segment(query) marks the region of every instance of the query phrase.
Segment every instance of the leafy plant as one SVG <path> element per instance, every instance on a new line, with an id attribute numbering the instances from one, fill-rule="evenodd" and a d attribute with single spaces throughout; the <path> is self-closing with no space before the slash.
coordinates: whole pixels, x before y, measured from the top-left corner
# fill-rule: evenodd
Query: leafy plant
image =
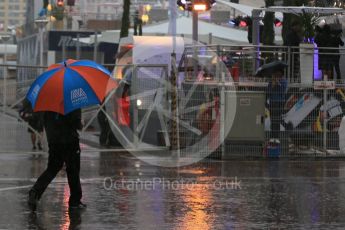
<path id="1" fill-rule="evenodd" d="M 285 13 L 284 12 L 283 17 L 282 36 L 284 40 L 284 43 L 286 43 L 286 37 L 289 32 L 290 31 L 292 22 L 299 20 L 299 15 L 297 15 L 289 13 Z M 309 0 L 283 0 L 283 6 L 297 6 L 308 5 Z"/>
<path id="2" fill-rule="evenodd" d="M 303 12 L 300 17 L 303 28 L 304 42 L 310 43 L 314 41 L 313 40 L 315 35 L 315 28 L 318 24 L 320 20 L 320 17 L 316 15 L 309 13 Z"/>
<path id="3" fill-rule="evenodd" d="M 262 43 L 265 45 L 274 45 L 275 33 L 274 28 L 274 24 L 275 14 L 271 12 L 266 12 L 264 17 L 263 20 L 264 24 L 262 34 Z M 274 59 L 273 54 L 267 50 L 272 50 L 269 48 L 263 47 L 261 48 L 262 52 L 262 58 L 266 59 L 265 60 L 265 62 L 269 62 L 273 60 Z M 266 7 L 274 6 L 274 0 L 265 0 Z"/>
<path id="4" fill-rule="evenodd" d="M 275 14 L 270 12 L 266 12 L 264 17 L 263 20 L 264 24 L 263 31 L 263 37 L 262 41 L 264 45 L 273 45 L 274 43 L 275 34 L 274 29 L 274 23 Z M 269 7 L 274 5 L 274 0 L 265 0 L 266 7 Z"/>

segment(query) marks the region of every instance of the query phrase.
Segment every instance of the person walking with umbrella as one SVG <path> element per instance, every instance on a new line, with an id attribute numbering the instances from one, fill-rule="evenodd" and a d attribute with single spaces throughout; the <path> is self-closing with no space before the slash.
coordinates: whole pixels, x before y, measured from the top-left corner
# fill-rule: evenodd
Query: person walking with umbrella
<path id="1" fill-rule="evenodd" d="M 91 105 L 103 103 L 105 97 L 112 89 L 116 88 L 116 83 L 110 78 L 110 74 L 105 68 L 90 61 L 82 61 L 68 60 L 62 63 L 50 66 L 47 71 L 37 78 L 28 91 L 27 98 L 32 105 L 34 111 L 44 111 L 44 116 L 43 121 L 47 136 L 49 150 L 48 165 L 46 170 L 44 171 L 30 190 L 28 202 L 29 206 L 32 210 L 36 210 L 37 203 L 48 186 L 65 164 L 70 191 L 69 206 L 70 209 L 79 209 L 87 207 L 81 202 L 82 194 L 82 190 L 80 182 L 80 157 L 79 136 L 78 132 L 82 127 L 81 108 Z"/>
<path id="2" fill-rule="evenodd" d="M 267 87 L 267 94 L 268 108 L 270 112 L 271 124 L 271 133 L 272 131 L 271 137 L 275 139 L 279 139 L 280 135 L 280 125 L 282 121 L 282 116 L 286 100 L 287 86 L 287 81 L 284 75 L 284 70 L 288 65 L 285 63 L 280 61 L 276 61 L 264 65 L 259 68 L 256 73 L 256 76 L 270 76 L 271 78 L 269 83 Z"/>
<path id="3" fill-rule="evenodd" d="M 284 77 L 284 71 L 281 69 L 276 69 L 272 74 L 272 80 L 269 82 L 267 90 L 268 93 L 267 96 L 269 103 L 269 108 L 271 120 L 271 126 L 272 138 L 279 139 L 280 137 L 280 125 L 282 121 L 282 116 L 286 99 L 287 83 L 286 79 Z"/>
<path id="4" fill-rule="evenodd" d="M 34 210 L 36 207 L 36 200 L 40 199 L 40 198 L 47 187 L 61 169 L 65 162 L 70 191 L 69 208 L 83 208 L 87 206 L 81 202 L 82 192 L 79 175 L 80 171 L 80 156 L 79 137 L 78 130 L 82 130 L 81 109 L 79 109 L 64 115 L 54 112 L 44 112 L 44 127 L 46 131 L 49 150 L 48 167 L 38 179 L 32 188 L 29 193 L 29 204 Z"/>

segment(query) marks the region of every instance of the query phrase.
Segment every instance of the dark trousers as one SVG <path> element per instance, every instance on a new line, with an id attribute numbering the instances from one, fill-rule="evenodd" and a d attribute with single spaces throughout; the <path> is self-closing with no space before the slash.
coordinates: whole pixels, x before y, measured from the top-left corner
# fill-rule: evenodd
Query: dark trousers
<path id="1" fill-rule="evenodd" d="M 80 174 L 80 151 L 79 142 L 76 141 L 76 143 L 61 144 L 49 143 L 49 153 L 48 164 L 47 168 L 41 175 L 37 180 L 33 188 L 37 193 L 39 199 L 47 187 L 56 176 L 58 172 L 62 169 L 65 162 L 66 166 L 66 169 L 70 191 L 70 195 L 69 204 L 77 204 L 80 202 L 82 195 L 79 172 Z"/>
<path id="2" fill-rule="evenodd" d="M 336 79 L 334 76 L 334 79 L 341 80 L 341 73 L 340 69 L 339 60 L 337 60 L 334 64 L 334 66 L 336 74 Z"/>
<path id="3" fill-rule="evenodd" d="M 284 108 L 284 103 L 282 102 L 270 102 L 270 109 L 271 127 L 271 137 L 274 138 L 280 138 L 280 125 L 282 121 L 282 116 Z"/>
<path id="4" fill-rule="evenodd" d="M 290 76 L 287 76 L 290 78 L 291 82 L 300 82 L 300 66 L 299 50 L 293 49 L 291 49 L 291 53 L 289 57 L 290 59 L 289 67 L 288 67 L 290 70 Z"/>

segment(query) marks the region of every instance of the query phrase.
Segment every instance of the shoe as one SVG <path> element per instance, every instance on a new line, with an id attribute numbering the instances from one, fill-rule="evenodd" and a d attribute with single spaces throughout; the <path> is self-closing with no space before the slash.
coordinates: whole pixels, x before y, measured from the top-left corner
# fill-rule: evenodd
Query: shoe
<path id="1" fill-rule="evenodd" d="M 34 152 L 36 150 L 36 146 L 33 146 L 32 149 Z"/>
<path id="2" fill-rule="evenodd" d="M 35 211 L 37 207 L 38 198 L 37 193 L 35 190 L 31 189 L 29 192 L 28 204 L 30 209 L 33 211 Z"/>
<path id="3" fill-rule="evenodd" d="M 41 143 L 38 143 L 38 148 L 41 152 L 43 149 L 41 145 Z"/>
<path id="4" fill-rule="evenodd" d="M 77 203 L 79 204 L 71 204 L 69 205 L 69 209 L 74 210 L 80 209 L 84 209 L 88 206 L 87 205 L 81 202 Z"/>

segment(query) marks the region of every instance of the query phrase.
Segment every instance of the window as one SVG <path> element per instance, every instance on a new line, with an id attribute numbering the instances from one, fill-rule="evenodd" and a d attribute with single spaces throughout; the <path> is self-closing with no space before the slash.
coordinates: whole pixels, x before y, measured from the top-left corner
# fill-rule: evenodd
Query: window
<path id="1" fill-rule="evenodd" d="M 11 25 L 15 25 L 19 24 L 19 21 L 17 20 L 12 19 L 10 20 L 9 21 L 10 26 Z"/>
<path id="2" fill-rule="evenodd" d="M 20 13 L 16 12 L 9 12 L 8 16 L 11 17 L 15 18 L 16 17 L 20 17 Z"/>
<path id="3" fill-rule="evenodd" d="M 19 10 L 19 5 L 9 5 L 9 10 Z"/>

